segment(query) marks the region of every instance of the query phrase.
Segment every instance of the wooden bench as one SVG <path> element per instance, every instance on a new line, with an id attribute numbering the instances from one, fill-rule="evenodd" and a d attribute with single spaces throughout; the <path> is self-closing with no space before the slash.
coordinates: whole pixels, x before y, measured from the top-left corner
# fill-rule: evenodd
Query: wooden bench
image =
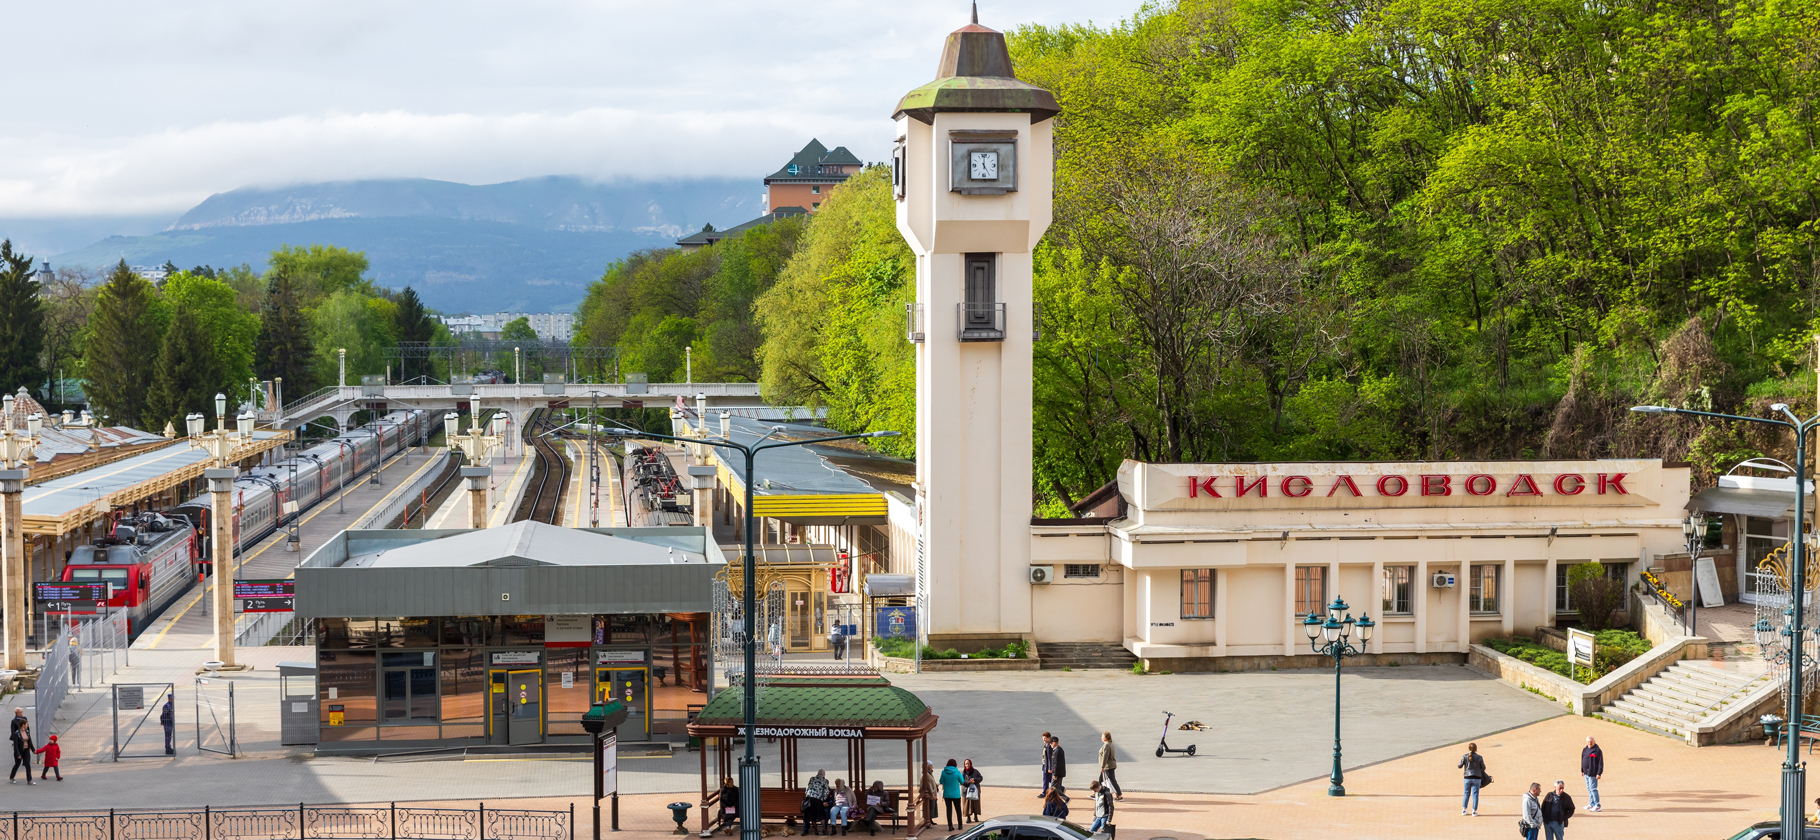
<path id="1" fill-rule="evenodd" d="M 806 793 L 804 789 L 760 788 L 759 813 L 761 822 L 768 820 L 781 822 L 787 819 L 796 819 L 801 833 L 802 803 Z M 898 807 L 895 814 L 880 815 L 880 821 L 889 820 L 892 834 L 898 832 L 905 816 Z M 861 804 L 848 818 L 849 826 L 864 822 L 864 808 Z M 718 819 L 718 791 L 710 796 L 704 807 L 714 809 Z M 897 791 L 886 790 L 887 801 L 895 806 L 900 799 Z M 860 802 L 864 801 L 864 791 L 854 791 L 851 795 Z"/>

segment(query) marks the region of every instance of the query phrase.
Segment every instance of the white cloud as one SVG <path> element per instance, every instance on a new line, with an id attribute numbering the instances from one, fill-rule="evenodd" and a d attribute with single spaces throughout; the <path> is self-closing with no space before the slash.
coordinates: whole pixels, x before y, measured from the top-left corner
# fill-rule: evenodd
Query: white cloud
<path id="1" fill-rule="evenodd" d="M 175 3 L 29 4 L 2 2 L 11 31 L 33 33 L 39 56 L 17 55 L 0 81 L 0 101 L 14 120 L 0 125 L 0 217 L 180 212 L 211 194 L 244 186 L 380 177 L 424 177 L 479 184 L 547 174 L 654 177 L 763 174 L 812 136 L 877 161 L 889 148 L 889 111 L 899 95 L 931 77 L 944 33 L 965 23 L 965 4 L 953 0 L 886 3 L 830 0 L 817 6 L 726 0 L 692 2 L 371 3 L 348 0 L 263 5 L 224 0 Z M 1134 10 L 1137 0 L 1007 0 L 988 4 L 981 22 L 1005 30 L 1023 23 L 1112 22 Z"/>

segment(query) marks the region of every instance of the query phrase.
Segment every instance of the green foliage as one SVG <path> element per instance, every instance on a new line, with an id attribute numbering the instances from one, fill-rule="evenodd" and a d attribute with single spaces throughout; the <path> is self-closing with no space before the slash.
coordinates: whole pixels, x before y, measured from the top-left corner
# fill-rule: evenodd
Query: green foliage
<path id="1" fill-rule="evenodd" d="M 760 338 L 753 312 L 754 300 L 772 285 L 793 253 L 807 221 L 791 216 L 748 229 L 740 235 L 697 250 L 655 249 L 639 252 L 613 264 L 591 288 L 578 311 L 575 344 L 617 346 L 621 373 L 645 373 L 652 382 L 683 382 L 692 353 L 694 381 L 755 381 L 759 374 L 756 357 Z M 608 378 L 614 371 L 594 361 L 595 367 L 581 369 L 583 375 Z"/>
<path id="2" fill-rule="evenodd" d="M 168 308 L 148 281 L 131 271 L 122 259 L 99 290 L 86 332 L 84 363 L 87 395 L 97 415 L 109 424 L 140 427 L 148 416 L 148 399 L 164 330 L 169 318 Z"/>
<path id="3" fill-rule="evenodd" d="M 888 169 L 873 167 L 851 178 L 824 201 L 775 285 L 757 300 L 758 324 L 765 340 L 759 355 L 763 391 L 773 404 L 827 406 L 830 425 L 847 432 L 897 430 L 905 434 L 874 443 L 882 451 L 906 457 L 914 455 L 915 401 L 914 350 L 903 337 L 904 305 L 913 299 L 914 260 L 897 227 Z"/>
<path id="4" fill-rule="evenodd" d="M 510 341 L 535 341 L 538 337 L 535 331 L 530 324 L 528 317 L 520 317 L 506 324 L 501 331 L 500 339 Z"/>
<path id="5" fill-rule="evenodd" d="M 377 293 L 372 281 L 364 277 L 369 265 L 364 252 L 356 252 L 334 245 L 311 244 L 303 247 L 284 245 L 270 255 L 268 262 L 271 271 L 288 273 L 298 284 L 298 293 L 310 307 L 342 290 L 369 295 Z"/>
<path id="6" fill-rule="evenodd" d="M 215 385 L 237 401 L 245 395 L 249 378 L 253 377 L 256 345 L 260 324 L 258 317 L 240 307 L 239 296 L 234 287 L 223 281 L 187 272 L 179 272 L 167 277 L 161 289 L 163 298 L 177 310 L 187 310 L 212 348 Z"/>
<path id="7" fill-rule="evenodd" d="M 1613 615 L 1623 598 L 1624 585 L 1622 581 L 1609 577 L 1606 566 L 1597 562 L 1587 562 L 1570 567 L 1568 571 L 1568 589 L 1573 607 L 1579 612 L 1581 624 L 1589 631 L 1604 631 L 1611 626 Z"/>
<path id="8" fill-rule="evenodd" d="M 175 307 L 172 321 L 162 340 L 142 422 L 147 430 L 160 431 L 168 424 L 179 435 L 186 434 L 184 417 L 191 413 L 201 413 L 212 418 L 215 414 L 213 397 L 217 393 L 232 393 L 228 388 L 238 380 L 226 374 L 217 357 L 217 345 L 203 319 L 189 306 L 179 302 Z"/>
<path id="9" fill-rule="evenodd" d="M 39 284 L 33 275 L 33 258 L 13 251 L 11 240 L 0 241 L 0 390 L 12 395 L 22 386 L 36 393 L 47 379 L 41 361 L 45 336 L 45 316 Z"/>
<path id="10" fill-rule="evenodd" d="M 260 315 L 260 329 L 257 346 L 258 374 L 262 380 L 282 378 L 287 400 L 309 394 L 314 389 L 316 380 L 312 367 L 316 355 L 310 338 L 310 322 L 303 312 L 295 281 L 287 271 L 272 271 L 269 276 Z"/>
<path id="11" fill-rule="evenodd" d="M 1564 653 L 1535 643 L 1531 638 L 1521 636 L 1487 639 L 1484 644 L 1492 649 L 1585 684 L 1593 682 L 1650 650 L 1651 644 L 1631 630 L 1607 630 L 1595 634 L 1594 668 L 1590 674 L 1582 667 L 1573 667 Z"/>
<path id="12" fill-rule="evenodd" d="M 328 297 L 312 314 L 310 335 L 315 351 L 315 375 L 318 380 L 332 384 L 338 382 L 339 370 L 338 350 L 347 349 L 347 382 L 357 384 L 359 375 L 382 373 L 385 365 L 384 349 L 392 343 L 391 328 L 395 306 L 388 301 L 366 297 L 356 291 L 344 289 Z"/>
<path id="13" fill-rule="evenodd" d="M 407 286 L 397 297 L 393 333 L 399 342 L 432 342 L 437 336 L 437 329 L 443 326 L 431 317 L 412 287 Z M 403 358 L 398 375 L 401 380 L 408 380 L 432 373 L 428 359 Z"/>
<path id="14" fill-rule="evenodd" d="M 1296 0 L 1179 0 L 1149 6 L 1115 26 L 1026 27 L 1010 34 L 1018 76 L 1056 92 L 1056 221 L 1036 262 L 1046 335 L 1038 350 L 1037 489 L 1049 511 L 1103 483 L 1122 457 L 1210 459 L 1493 458 L 1632 456 L 1693 459 L 1707 479 L 1744 456 L 1787 445 L 1766 437 L 1630 415 L 1623 408 L 1642 401 L 1739 411 L 1812 393 L 1814 333 L 1820 326 L 1820 203 L 1813 194 L 1820 4 L 1801 2 L 1468 5 L 1401 2 L 1339 6 Z M 1150 176 L 1165 161 L 1191 161 L 1268 210 L 1248 217 L 1282 232 L 1279 254 L 1307 253 L 1308 271 L 1278 310 L 1257 314 L 1264 329 L 1180 354 L 1181 334 L 1157 329 L 1120 289 L 1145 272 L 1141 215 L 1191 192 Z M 1234 219 L 1217 201 L 1178 204 Z M 1172 304 L 1167 284 L 1151 283 L 1148 298 Z"/>

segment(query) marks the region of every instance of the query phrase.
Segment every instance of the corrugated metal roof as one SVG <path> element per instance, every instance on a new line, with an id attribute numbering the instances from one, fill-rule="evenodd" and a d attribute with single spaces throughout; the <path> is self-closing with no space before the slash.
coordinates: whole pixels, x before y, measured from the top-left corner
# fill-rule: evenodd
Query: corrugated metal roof
<path id="1" fill-rule="evenodd" d="M 161 477 L 169 473 L 205 462 L 209 457 L 206 451 L 185 445 L 176 445 L 155 450 L 27 487 L 23 495 L 23 515 L 28 516 L 62 517 L 109 495 Z M 288 435 L 271 431 L 254 431 L 255 440 L 264 441 Z"/>
<path id="2" fill-rule="evenodd" d="M 339 565 L 343 568 L 411 568 L 509 566 L 570 566 L 704 564 L 709 562 L 701 551 L 689 551 L 673 542 L 573 529 L 527 520 L 500 527 L 453 534 L 410 544 L 394 544 L 380 551 L 354 555 Z"/>

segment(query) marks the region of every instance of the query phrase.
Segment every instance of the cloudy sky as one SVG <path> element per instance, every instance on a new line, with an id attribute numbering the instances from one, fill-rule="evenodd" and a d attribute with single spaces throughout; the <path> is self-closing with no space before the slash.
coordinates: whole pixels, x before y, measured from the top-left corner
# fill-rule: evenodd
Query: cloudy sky
<path id="1" fill-rule="evenodd" d="M 891 108 L 900 94 L 932 78 L 943 35 L 967 22 L 965 0 L 816 0 L 784 3 L 761 0 L 511 2 L 330 0 L 284 3 L 195 1 L 50 3 L 0 0 L 11 51 L 0 86 L 0 219 L 179 213 L 213 193 L 245 186 L 378 177 L 423 177 L 482 184 L 548 174 L 648 177 L 761 174 L 812 136 L 875 161 L 887 155 Z M 1116 22 L 1134 12 L 1138 0 L 986 0 L 981 23 L 1002 30 L 1025 23 Z"/>

